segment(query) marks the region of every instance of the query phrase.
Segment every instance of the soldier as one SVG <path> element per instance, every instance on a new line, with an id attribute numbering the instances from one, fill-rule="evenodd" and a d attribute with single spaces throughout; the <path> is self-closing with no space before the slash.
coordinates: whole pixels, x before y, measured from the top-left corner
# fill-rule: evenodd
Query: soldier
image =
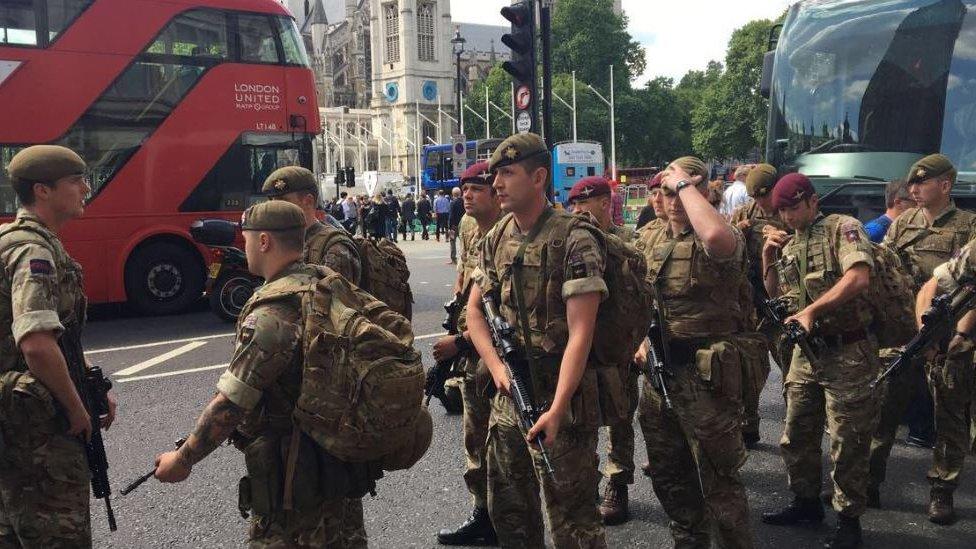
<path id="1" fill-rule="evenodd" d="M 544 545 L 543 521 L 538 490 L 541 483 L 555 547 L 607 547 L 597 507 L 596 442 L 600 415 L 595 372 L 586 368 L 599 304 L 609 293 L 603 277 L 605 257 L 599 231 L 567 213 L 553 210 L 545 199 L 551 159 L 543 139 L 532 133 L 510 136 L 495 150 L 489 162 L 501 206 L 509 213 L 486 235 L 468 304 L 468 328 L 478 352 L 486 364 L 498 390 L 490 416 L 488 442 L 489 511 L 502 547 L 540 547 Z M 509 380 L 492 341 L 481 307 L 482 292 L 498 296 L 499 311 L 514 328 L 516 340 L 527 356 L 536 403 L 550 403 L 528 433 L 523 432 L 508 394 Z M 538 449 L 528 442 L 543 434 L 556 477 L 546 474 Z"/>
<path id="2" fill-rule="evenodd" d="M 956 178 L 956 170 L 948 158 L 940 154 L 934 154 L 921 159 L 912 166 L 906 178 L 909 192 L 919 206 L 906 211 L 893 222 L 883 243 L 893 248 L 911 269 L 918 290 L 932 275 L 937 266 L 946 262 L 976 235 L 976 215 L 956 208 L 949 195 Z M 927 476 L 930 483 L 929 520 L 937 524 L 951 524 L 955 518 L 952 499 L 970 442 L 968 412 L 974 390 L 972 369 L 973 343 L 968 338 L 955 337 L 946 351 L 926 364 L 927 379 L 935 401 L 936 441 L 933 450 L 933 464 Z M 885 479 L 886 464 L 899 422 L 915 393 L 918 380 L 908 368 L 886 382 L 886 398 L 879 425 L 871 444 L 869 499 L 880 507 L 879 486 Z"/>
<path id="3" fill-rule="evenodd" d="M 497 537 L 488 512 L 488 498 L 486 448 L 491 401 L 485 390 L 490 382 L 490 376 L 471 344 L 471 337 L 466 328 L 466 310 L 462 309 L 458 321 L 458 335 L 442 337 L 434 346 L 433 354 L 436 361 L 448 360 L 460 353 L 463 354 L 463 379 L 461 385 L 463 408 L 463 427 L 466 462 L 465 483 L 472 496 L 474 507 L 469 518 L 454 530 L 442 529 L 437 535 L 438 542 L 447 545 L 497 544 Z M 493 177 L 488 172 L 488 162 L 482 161 L 469 167 L 460 178 L 466 215 L 462 219 L 458 228 L 461 247 L 458 275 L 454 289 L 466 305 L 472 284 L 472 277 L 478 265 L 481 243 L 488 232 L 501 217 L 501 209 L 493 186 Z"/>
<path id="4" fill-rule="evenodd" d="M 838 514 L 837 530 L 824 546 L 830 549 L 857 547 L 861 544 L 860 516 L 865 511 L 869 445 L 867 435 L 876 428 L 878 401 L 869 384 L 879 369 L 877 344 L 867 328 L 872 320 L 863 296 L 871 281 L 874 264 L 872 247 L 859 221 L 843 215 L 822 216 L 812 183 L 805 175 L 794 173 L 780 179 L 773 191 L 773 204 L 786 224 L 796 232 L 793 236 L 778 230 L 769 231 L 763 253 L 766 292 L 774 298 L 784 293 L 798 312 L 786 321 L 796 321 L 808 332 L 825 341 L 815 360 L 795 348 L 785 383 L 787 410 L 781 448 L 794 501 L 783 510 L 762 515 L 766 524 L 781 525 L 823 521 L 824 511 L 818 496 L 821 486 L 821 443 L 825 422 L 829 431 L 834 485 L 833 506 Z"/>
<path id="5" fill-rule="evenodd" d="M 361 280 L 362 266 L 358 248 L 348 233 L 341 228 L 319 221 L 316 216 L 319 194 L 319 190 L 312 172 L 303 167 L 290 166 L 281 168 L 270 174 L 261 190 L 272 200 L 282 200 L 297 205 L 303 210 L 306 221 L 305 246 L 303 261 L 308 264 L 323 265 L 334 270 L 354 284 L 359 285 Z"/>
<path id="6" fill-rule="evenodd" d="M 86 310 L 80 266 L 68 255 L 58 236 L 65 223 L 84 214 L 84 199 L 90 191 L 85 163 L 75 152 L 59 146 L 41 145 L 26 148 L 15 155 L 7 166 L 12 186 L 22 206 L 13 223 L 0 226 L 0 385 L 3 389 L 0 431 L 4 445 L 0 475 L 0 547 L 88 547 L 92 545 L 89 511 L 89 481 L 83 440 L 91 437 L 92 421 L 73 383 L 57 340 L 65 330 L 84 323 Z M 109 392 L 109 413 L 100 423 L 106 430 L 115 418 L 115 397 Z"/>
<path id="7" fill-rule="evenodd" d="M 669 408 L 646 376 L 638 414 L 646 445 L 653 488 L 671 521 L 670 528 L 676 547 L 710 547 L 713 528 L 722 547 L 753 547 L 746 492 L 737 472 L 747 459 L 741 432 L 741 365 L 731 338 L 738 325 L 742 307 L 738 295 L 725 289 L 744 285 L 745 245 L 741 232 L 730 226 L 707 200 L 707 168 L 700 159 L 684 156 L 672 162 L 664 172 L 662 187 L 668 215 L 667 223 L 647 227 L 639 232 L 637 246 L 647 259 L 648 273 L 663 307 L 670 352 L 668 387 L 673 409 Z M 647 348 L 642 348 L 635 358 L 640 365 L 646 363 Z"/>
<path id="8" fill-rule="evenodd" d="M 628 499 L 628 486 L 634 482 L 634 436 L 633 419 L 638 400 L 638 381 L 639 371 L 636 366 L 629 363 L 620 366 L 625 372 L 623 379 L 626 385 L 626 398 L 630 404 L 626 419 L 608 426 L 608 437 L 607 462 L 604 472 L 607 481 L 599 508 L 604 524 L 611 525 L 625 523 L 629 519 Z M 611 189 L 608 181 L 600 176 L 591 176 L 580 179 L 570 190 L 568 200 L 575 212 L 583 212 L 589 215 L 601 229 L 627 243 L 633 241 L 633 231 L 612 223 L 611 208 Z"/>
<path id="9" fill-rule="evenodd" d="M 305 502 L 283 500 L 284 483 L 278 471 L 285 471 L 280 451 L 291 438 L 292 415 L 300 389 L 303 367 L 302 342 L 303 329 L 300 296 L 260 304 L 238 320 L 236 350 L 228 368 L 217 383 L 217 393 L 201 415 L 193 432 L 179 449 L 157 456 L 155 477 L 164 482 L 180 482 L 188 477 L 193 466 L 232 436 L 235 445 L 244 452 L 249 481 L 265 484 L 241 494 L 242 504 L 251 509 L 250 547 L 366 547 L 361 501 L 357 499 Z M 243 214 L 241 227 L 244 235 L 249 270 L 268 281 L 255 292 L 251 302 L 287 286 L 311 284 L 317 276 L 314 268 L 301 262 L 306 221 L 302 209 L 283 201 L 271 201 L 252 206 Z M 303 486 L 302 467 L 295 470 L 293 485 Z M 301 456 L 289 456 L 298 463 L 307 463 Z M 303 444 L 298 452 L 310 451 Z"/>
<path id="10" fill-rule="evenodd" d="M 732 214 L 730 222 L 743 233 L 749 262 L 748 281 L 755 305 L 746 309 L 744 331 L 749 332 L 759 332 L 764 337 L 766 349 L 760 349 L 760 360 L 749 361 L 743 374 L 743 390 L 744 414 L 742 427 L 745 446 L 750 449 L 756 448 L 760 439 L 759 426 L 760 420 L 758 412 L 759 400 L 769 372 L 769 362 L 766 351 L 772 350 L 774 359 L 784 375 L 788 370 L 790 349 L 780 329 L 764 317 L 759 300 L 767 298 L 762 279 L 762 263 L 763 233 L 769 229 L 786 230 L 785 226 L 772 205 L 772 192 L 777 180 L 776 168 L 768 164 L 759 164 L 749 171 L 745 181 L 745 189 L 752 201 L 739 207 Z"/>

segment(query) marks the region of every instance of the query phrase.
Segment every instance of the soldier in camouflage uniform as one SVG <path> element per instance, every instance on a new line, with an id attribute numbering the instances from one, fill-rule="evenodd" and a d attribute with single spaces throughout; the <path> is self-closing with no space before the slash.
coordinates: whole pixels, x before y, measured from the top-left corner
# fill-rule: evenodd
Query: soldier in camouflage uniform
<path id="1" fill-rule="evenodd" d="M 86 165 L 78 155 L 63 147 L 43 145 L 26 148 L 11 159 L 8 168 L 12 186 L 22 206 L 13 223 L 0 226 L 0 385 L 2 392 L 0 431 L 3 443 L 0 453 L 0 547 L 73 548 L 92 546 L 89 511 L 89 473 L 82 438 L 90 437 L 92 422 L 72 382 L 57 340 L 66 328 L 84 324 L 86 305 L 80 267 L 68 254 L 57 236 L 65 222 L 83 215 L 85 197 L 91 190 L 85 176 Z M 108 428 L 115 416 L 115 398 L 109 394 L 110 414 L 102 420 L 102 426 Z"/>
<path id="2" fill-rule="evenodd" d="M 746 495 L 738 471 L 747 459 L 741 433 L 741 365 L 732 340 L 743 305 L 736 294 L 725 290 L 744 284 L 745 245 L 741 232 L 729 225 L 707 200 L 707 169 L 701 159 L 685 157 L 674 160 L 664 172 L 662 184 L 669 220 L 664 225 L 644 227 L 638 234 L 637 246 L 647 260 L 649 278 L 655 286 L 663 308 L 670 353 L 668 388 L 673 408 L 669 409 L 650 379 L 645 378 L 638 414 L 648 453 L 650 474 L 655 492 L 669 517 L 672 537 L 677 548 L 710 547 L 713 531 L 720 546 L 730 548 L 753 548 Z M 643 347 L 636 357 L 638 364 L 646 363 L 647 347 Z"/>
<path id="3" fill-rule="evenodd" d="M 339 227 L 319 221 L 316 214 L 318 208 L 319 190 L 313 173 L 305 168 L 294 166 L 287 166 L 270 173 L 261 190 L 272 200 L 283 200 L 299 206 L 303 210 L 306 220 L 305 244 L 303 258 L 304 263 L 325 266 L 337 272 L 355 285 L 361 284 L 362 266 L 358 248 L 347 231 Z"/>
<path id="4" fill-rule="evenodd" d="M 794 501 L 782 511 L 764 514 L 762 520 L 768 524 L 781 525 L 823 521 L 824 513 L 819 497 L 822 479 L 821 446 L 825 421 L 830 435 L 830 454 L 834 467 L 831 475 L 835 484 L 833 506 L 838 514 L 837 530 L 824 546 L 830 549 L 857 547 L 861 544 L 860 517 L 865 510 L 870 436 L 876 427 L 878 400 L 870 385 L 879 368 L 877 342 L 867 329 L 872 319 L 863 296 L 872 280 L 873 250 L 860 222 L 844 215 L 822 216 L 812 183 L 805 175 L 793 173 L 780 179 L 773 192 L 774 205 L 785 223 L 796 231 L 792 237 L 783 231 L 770 231 L 763 252 L 765 287 L 771 297 L 785 295 L 798 313 L 788 318 L 825 342 L 814 359 L 795 349 L 785 383 L 787 410 L 781 448 Z"/>
<path id="5" fill-rule="evenodd" d="M 777 170 L 769 164 L 759 164 L 750 171 L 746 178 L 746 189 L 752 201 L 737 208 L 732 214 L 731 223 L 743 233 L 749 262 L 748 285 L 744 289 L 755 299 L 766 299 L 766 292 L 762 285 L 762 250 L 764 242 L 763 233 L 771 229 L 785 230 L 786 226 L 779 217 L 772 205 L 772 191 L 777 180 Z M 784 375 L 788 371 L 791 348 L 779 327 L 764 317 L 761 307 L 753 306 L 746 309 L 744 332 L 761 334 L 765 342 L 764 348 L 752 353 L 759 356 L 759 360 L 745 360 L 743 375 L 743 391 L 744 413 L 742 430 L 746 448 L 754 449 L 760 440 L 759 427 L 759 400 L 769 372 L 767 350 L 771 350 L 774 359 Z M 749 338 L 746 342 L 758 343 L 755 339 Z"/>
<path id="6" fill-rule="evenodd" d="M 434 346 L 433 354 L 436 361 L 449 360 L 461 352 L 463 373 L 461 386 L 463 406 L 463 431 L 466 462 L 465 482 L 473 500 L 474 507 L 469 518 L 454 530 L 444 529 L 437 533 L 438 543 L 449 545 L 496 544 L 497 538 L 488 513 L 488 499 L 486 446 L 491 400 L 486 393 L 491 378 L 472 345 L 466 323 L 466 307 L 458 317 L 458 335 L 442 337 Z M 492 185 L 493 178 L 488 172 L 488 162 L 482 161 L 470 166 L 460 178 L 466 214 L 462 218 L 458 229 L 461 246 L 458 274 L 454 290 L 466 305 L 472 283 L 472 276 L 478 266 L 481 243 L 487 233 L 501 217 L 501 209 Z"/>
<path id="7" fill-rule="evenodd" d="M 180 449 L 157 456 L 156 478 L 164 482 L 179 482 L 188 477 L 193 466 L 230 437 L 244 453 L 248 476 L 241 486 L 241 508 L 251 511 L 250 548 L 288 547 L 333 548 L 366 547 L 361 501 L 357 499 L 324 500 L 307 490 L 294 490 L 296 496 L 286 502 L 284 485 L 285 455 L 294 427 L 292 416 L 300 390 L 303 368 L 301 303 L 299 295 L 250 307 L 250 303 L 284 286 L 307 285 L 317 278 L 314 268 L 301 262 L 306 221 L 302 209 L 283 201 L 270 201 L 252 206 L 243 214 L 242 225 L 249 270 L 267 281 L 246 304 L 236 327 L 236 349 L 227 370 L 217 383 L 217 394 L 201 415 L 193 432 Z M 309 485 L 302 477 L 303 468 L 297 467 L 292 486 Z M 298 452 L 315 452 L 314 445 L 301 444 Z M 307 463 L 300 454 L 296 463 Z"/>
<path id="8" fill-rule="evenodd" d="M 883 242 L 894 249 L 911 270 L 916 283 L 916 292 L 931 277 L 935 268 L 948 260 L 976 236 L 976 215 L 956 208 L 949 195 L 956 178 L 956 170 L 947 157 L 933 153 L 912 165 L 906 178 L 910 194 L 919 206 L 903 213 L 893 222 Z M 955 520 L 951 496 L 958 483 L 965 455 L 970 447 L 969 412 L 973 399 L 973 341 L 967 337 L 955 337 L 945 351 L 926 364 L 928 382 L 935 401 L 936 442 L 933 449 L 933 464 L 927 476 L 931 486 L 929 517 L 933 523 L 948 524 Z M 916 390 L 910 368 L 888 378 L 886 385 L 887 396 L 878 429 L 871 446 L 871 496 L 879 504 L 879 486 L 884 481 L 887 461 L 899 422 Z"/>
<path id="9" fill-rule="evenodd" d="M 607 480 L 599 509 L 604 524 L 613 525 L 626 522 L 629 517 L 629 501 L 628 486 L 634 482 L 634 456 L 635 434 L 633 426 L 633 418 L 638 404 L 639 392 L 638 382 L 639 370 L 633 363 L 619 365 L 625 385 L 626 398 L 630 405 L 625 419 L 608 426 L 607 462 L 603 473 Z M 568 200 L 576 213 L 585 213 L 604 231 L 626 243 L 632 242 L 634 234 L 632 230 L 613 224 L 611 212 L 611 188 L 608 181 L 600 176 L 583 177 L 569 191 Z"/>
<path id="10" fill-rule="evenodd" d="M 468 328 L 475 345 L 491 374 L 499 393 L 493 401 L 489 423 L 488 446 L 489 511 L 502 547 L 544 547 L 544 530 L 539 485 L 544 493 L 553 544 L 558 548 L 604 548 L 606 543 L 596 503 L 598 484 L 596 448 L 600 414 L 596 373 L 586 366 L 599 304 L 609 293 L 603 278 L 605 255 L 600 231 L 569 214 L 550 208 L 545 197 L 551 158 L 543 140 L 536 134 L 520 134 L 509 137 L 496 149 L 490 161 L 501 206 L 509 212 L 485 237 L 468 305 Z M 522 430 L 508 391 L 509 379 L 493 344 L 481 307 L 482 292 L 494 295 L 500 314 L 513 326 L 517 343 L 526 354 L 535 401 L 545 410 L 527 433 Z M 543 432 L 555 476 L 547 474 L 535 444 L 528 444 Z"/>

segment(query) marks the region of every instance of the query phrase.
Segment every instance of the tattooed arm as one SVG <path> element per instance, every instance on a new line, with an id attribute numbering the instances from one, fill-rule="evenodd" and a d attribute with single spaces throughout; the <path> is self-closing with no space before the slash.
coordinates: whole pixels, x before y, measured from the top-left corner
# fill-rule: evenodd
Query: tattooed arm
<path id="1" fill-rule="evenodd" d="M 156 478 L 164 482 L 180 482 L 189 476 L 192 466 L 208 455 L 228 438 L 244 417 L 245 411 L 219 392 L 211 401 L 198 420 L 195 429 L 186 442 L 177 450 L 160 455 L 156 461 Z"/>

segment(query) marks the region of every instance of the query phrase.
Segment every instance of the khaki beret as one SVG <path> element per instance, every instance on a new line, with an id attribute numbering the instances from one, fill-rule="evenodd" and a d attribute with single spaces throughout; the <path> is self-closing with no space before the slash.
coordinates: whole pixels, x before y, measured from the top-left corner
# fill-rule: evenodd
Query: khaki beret
<path id="1" fill-rule="evenodd" d="M 757 164 L 749 173 L 745 181 L 745 185 L 749 196 L 754 197 L 765 195 L 763 191 L 767 191 L 775 186 L 777 179 L 777 171 L 775 167 L 769 164 Z"/>
<path id="2" fill-rule="evenodd" d="M 920 183 L 929 179 L 939 177 L 955 169 L 949 158 L 941 154 L 931 154 L 915 162 L 910 169 L 906 177 L 906 182 L 909 184 Z"/>
<path id="3" fill-rule="evenodd" d="M 35 145 L 26 148 L 17 153 L 8 164 L 7 170 L 11 178 L 34 182 L 41 182 L 52 183 L 66 176 L 84 174 L 86 170 L 86 165 L 83 159 L 76 153 L 70 149 L 55 145 Z"/>
<path id="4" fill-rule="evenodd" d="M 708 169 L 704 162 L 699 158 L 692 156 L 686 156 L 675 159 L 672 163 L 683 169 L 690 176 L 700 176 L 703 180 L 697 184 L 702 187 L 708 183 Z"/>
<path id="5" fill-rule="evenodd" d="M 242 231 L 282 231 L 298 229 L 305 226 L 305 215 L 301 208 L 291 203 L 279 200 L 272 200 L 253 205 L 242 213 L 241 226 Z"/>
<path id="6" fill-rule="evenodd" d="M 272 197 L 279 196 L 292 192 L 297 192 L 301 191 L 310 192 L 317 196 L 319 192 L 318 186 L 314 175 L 311 171 L 305 168 L 296 166 L 288 166 L 277 169 L 268 176 L 263 185 L 262 192 L 267 195 Z"/>
<path id="7" fill-rule="evenodd" d="M 530 133 L 512 135 L 503 141 L 494 151 L 489 161 L 489 169 L 492 173 L 500 167 L 514 164 L 535 156 L 549 153 L 544 140 L 539 135 Z"/>

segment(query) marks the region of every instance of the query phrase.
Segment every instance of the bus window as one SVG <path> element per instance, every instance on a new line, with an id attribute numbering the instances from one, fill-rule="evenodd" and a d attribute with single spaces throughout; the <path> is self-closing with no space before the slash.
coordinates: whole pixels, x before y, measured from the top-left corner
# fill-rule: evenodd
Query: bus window
<path id="1" fill-rule="evenodd" d="M 47 0 L 47 23 L 49 42 L 53 42 L 59 34 L 67 28 L 81 12 L 94 2 L 92 0 Z"/>
<path id="2" fill-rule="evenodd" d="M 266 63 L 279 63 L 275 40 L 275 34 L 267 17 L 259 15 L 253 15 L 237 14 L 238 32 L 237 37 L 241 60 L 245 62 Z"/>
<path id="3" fill-rule="evenodd" d="M 596 175 L 595 171 L 595 167 L 591 166 L 587 167 L 587 176 L 592 176 Z"/>
<path id="4" fill-rule="evenodd" d="M 22 45 L 37 45 L 37 23 L 32 0 L 4 0 L 0 10 L 0 43 Z"/>
<path id="5" fill-rule="evenodd" d="M 228 55 L 226 28 L 226 19 L 223 13 L 212 10 L 195 10 L 180 15 L 169 24 L 145 52 L 149 54 L 157 54 L 176 55 L 186 57 L 199 57 L 202 64 L 207 59 L 226 59 Z"/>
<path id="6" fill-rule="evenodd" d="M 276 17 L 275 19 L 283 49 L 286 64 L 293 65 L 310 66 L 306 51 L 301 44 L 301 40 L 296 26 L 294 20 L 288 17 Z"/>
<path id="7" fill-rule="evenodd" d="M 576 173 L 576 171 L 575 167 L 571 166 L 570 166 L 566 168 L 566 176 L 569 177 L 575 177 Z"/>
<path id="8" fill-rule="evenodd" d="M 22 149 L 21 147 L 0 146 L 0 215 L 8 216 L 14 214 L 19 206 L 15 193 L 11 185 L 11 181 L 7 175 L 7 165 L 14 155 Z"/>

